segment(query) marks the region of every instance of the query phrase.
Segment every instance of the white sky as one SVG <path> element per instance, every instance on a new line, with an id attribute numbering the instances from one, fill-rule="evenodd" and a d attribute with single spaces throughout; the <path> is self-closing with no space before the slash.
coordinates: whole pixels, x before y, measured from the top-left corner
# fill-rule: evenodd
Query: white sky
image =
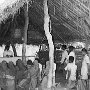
<path id="1" fill-rule="evenodd" d="M 39 50 L 39 47 L 35 45 L 27 45 L 26 48 L 26 56 L 36 56 L 36 52 L 40 51 Z M 16 47 L 17 56 L 22 56 L 22 44 L 16 44 L 15 49 Z M 5 45 L 1 46 L 3 47 L 0 46 L 0 57 L 3 57 L 3 53 L 5 48 Z M 13 52 L 12 46 L 11 45 L 9 50 L 11 50 Z"/>
<path id="2" fill-rule="evenodd" d="M 39 50 L 39 47 L 34 45 L 27 45 L 26 48 L 26 56 L 35 56 L 36 52 L 40 51 Z M 16 44 L 16 48 L 17 56 L 22 56 L 22 44 Z"/>

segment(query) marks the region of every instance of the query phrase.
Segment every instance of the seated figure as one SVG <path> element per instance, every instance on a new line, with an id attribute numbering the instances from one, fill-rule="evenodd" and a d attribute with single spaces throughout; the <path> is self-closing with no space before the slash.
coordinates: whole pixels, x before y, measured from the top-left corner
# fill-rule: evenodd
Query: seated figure
<path id="1" fill-rule="evenodd" d="M 3 57 L 13 57 L 14 55 L 12 51 L 10 49 L 9 51 L 10 45 L 6 45 L 3 55 Z"/>

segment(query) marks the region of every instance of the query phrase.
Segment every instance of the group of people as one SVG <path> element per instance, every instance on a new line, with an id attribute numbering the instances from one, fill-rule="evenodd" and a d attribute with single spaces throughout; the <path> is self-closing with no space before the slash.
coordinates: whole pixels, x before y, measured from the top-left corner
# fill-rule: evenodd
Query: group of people
<path id="1" fill-rule="evenodd" d="M 0 64 L 0 89 L 3 90 L 38 90 L 36 89 L 41 90 L 45 90 L 43 89 L 47 87 L 47 86 L 49 70 L 50 66 L 50 62 L 48 60 L 44 65 L 40 64 L 40 62 L 39 58 L 34 58 L 36 59 L 32 62 L 31 60 L 28 60 L 26 65 L 25 66 L 23 62 L 19 58 L 16 62 L 16 66 L 11 60 L 8 64 L 7 62 L 3 60 Z M 69 47 L 69 50 L 67 50 L 67 46 L 66 45 L 62 45 L 62 51 L 63 49 L 62 56 L 62 57 L 60 62 L 63 67 L 63 74 L 65 77 L 67 81 L 67 86 L 68 90 L 72 90 L 73 87 L 74 89 L 77 85 L 76 86 L 76 81 L 77 83 L 80 79 L 82 82 L 81 90 L 86 90 L 87 86 L 87 81 L 89 76 L 88 71 L 88 70 L 90 63 L 90 58 L 89 58 L 87 49 L 84 48 L 81 50 L 83 59 L 82 60 L 82 65 L 80 70 L 80 74 L 78 74 L 78 66 L 76 62 L 75 48 L 72 46 Z M 13 54 L 10 50 L 9 52 L 9 47 L 8 45 L 5 49 L 4 54 L 3 52 L 4 57 L 12 57 L 13 55 Z M 55 75 L 56 65 L 54 62 L 53 68 L 54 66 L 53 71 L 53 86 L 55 86 Z"/>
<path id="2" fill-rule="evenodd" d="M 26 65 L 23 65 L 25 64 L 21 61 L 23 60 L 18 59 L 16 62 L 16 66 L 11 60 L 8 64 L 7 62 L 3 60 L 0 64 L 0 90 L 38 90 L 36 89 L 41 90 L 45 90 L 43 89 L 47 87 L 47 82 L 49 70 L 50 65 L 48 60 L 45 65 L 41 65 L 39 60 L 38 58 L 34 58 L 36 59 L 32 62 L 31 60 L 28 60 Z"/>
<path id="3" fill-rule="evenodd" d="M 76 61 L 75 48 L 72 46 L 70 46 L 68 51 L 65 49 L 67 49 L 66 45 L 63 45 L 62 48 L 63 52 L 62 53 L 62 58 L 60 62 L 61 62 L 61 65 L 63 65 L 63 76 L 64 74 L 67 81 L 67 86 L 68 90 L 72 90 L 73 88 L 77 88 L 78 84 L 78 81 L 82 81 L 80 82 L 79 82 L 81 86 L 82 87 L 78 87 L 79 89 L 77 90 L 81 89 L 79 90 L 90 90 L 85 88 L 89 87 L 87 85 L 87 84 L 89 77 L 88 79 L 89 76 L 88 71 L 90 63 L 90 58 L 89 58 L 87 49 L 84 48 L 81 50 L 83 59 L 82 58 L 82 62 L 81 60 L 82 64 L 80 70 L 80 74 L 78 74 L 78 66 L 76 62 L 77 60 Z M 76 83 L 77 81 L 77 85 Z"/>

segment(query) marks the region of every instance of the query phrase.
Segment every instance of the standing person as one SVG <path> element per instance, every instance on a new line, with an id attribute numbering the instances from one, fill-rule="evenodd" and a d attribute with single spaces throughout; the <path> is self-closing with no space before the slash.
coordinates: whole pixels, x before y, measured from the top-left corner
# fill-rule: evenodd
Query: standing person
<path id="1" fill-rule="evenodd" d="M 30 90 L 35 90 L 37 86 L 38 75 L 39 71 L 39 65 L 37 60 L 35 59 L 33 63 L 34 64 L 31 70 L 31 83 Z"/>
<path id="2" fill-rule="evenodd" d="M 60 63 L 61 61 L 61 65 L 63 73 L 64 79 L 66 77 L 66 73 L 65 69 L 64 69 L 66 65 L 66 61 L 68 56 L 68 53 L 66 49 L 68 47 L 66 45 L 62 45 L 62 51 L 63 49 L 62 56 Z"/>
<path id="3" fill-rule="evenodd" d="M 74 57 L 74 59 L 73 63 L 75 64 L 75 58 L 76 60 L 75 54 L 75 50 L 74 52 L 75 48 L 73 46 L 69 46 L 69 50 L 68 55 L 66 62 L 67 64 L 69 61 L 69 57 L 72 56 Z"/>
<path id="4" fill-rule="evenodd" d="M 16 62 L 16 76 L 15 80 L 16 78 L 16 82 L 17 86 L 26 76 L 25 75 L 26 68 L 23 63 L 21 59 L 18 59 Z M 18 90 L 23 90 L 19 88 Z"/>
<path id="5" fill-rule="evenodd" d="M 69 57 L 69 62 L 65 68 L 66 71 L 67 69 L 67 77 L 68 85 L 67 86 L 68 90 L 70 90 L 74 87 L 75 87 L 76 76 L 77 66 L 73 63 L 74 59 L 74 57 L 72 56 Z"/>
<path id="6" fill-rule="evenodd" d="M 38 61 L 39 69 L 40 70 L 38 79 L 41 80 L 41 77 L 42 65 L 39 58 L 34 59 Z"/>
<path id="7" fill-rule="evenodd" d="M 33 74 L 34 70 L 34 65 L 31 60 L 28 60 L 27 62 L 28 74 L 27 80 L 29 84 L 29 90 L 34 90 L 33 87 L 33 82 L 31 80 L 32 76 L 33 78 L 34 72 Z M 26 90 L 28 90 L 27 88 Z"/>
<path id="8" fill-rule="evenodd" d="M 64 63 L 68 56 L 68 52 L 66 51 L 67 47 L 66 45 L 62 45 L 62 51 L 63 49 L 62 55 L 61 62 L 60 60 L 61 64 Z"/>
<path id="9" fill-rule="evenodd" d="M 87 51 L 84 47 L 82 50 L 82 52 L 84 56 L 82 63 L 81 72 L 82 85 L 82 90 L 84 90 L 88 87 L 87 86 L 86 83 L 87 85 L 88 75 L 88 67 L 90 64 L 90 60 L 88 54 L 87 56 Z"/>

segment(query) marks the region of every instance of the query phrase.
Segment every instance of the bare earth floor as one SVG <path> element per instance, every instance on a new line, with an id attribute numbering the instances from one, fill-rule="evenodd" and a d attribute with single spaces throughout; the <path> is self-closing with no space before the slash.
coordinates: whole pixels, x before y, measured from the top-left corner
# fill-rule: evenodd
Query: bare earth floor
<path id="1" fill-rule="evenodd" d="M 67 90 L 66 87 L 66 81 L 64 75 L 63 76 L 62 71 L 56 71 L 56 81 L 54 82 L 58 83 L 57 88 L 56 86 L 55 90 Z M 77 89 L 72 89 L 75 90 Z"/>

